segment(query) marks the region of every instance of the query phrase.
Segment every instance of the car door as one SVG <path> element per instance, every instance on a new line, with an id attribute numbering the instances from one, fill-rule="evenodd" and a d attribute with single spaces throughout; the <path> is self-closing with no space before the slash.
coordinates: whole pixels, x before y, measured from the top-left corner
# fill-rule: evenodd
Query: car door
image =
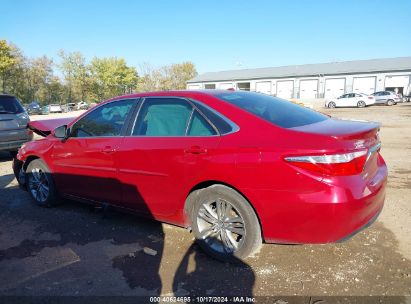
<path id="1" fill-rule="evenodd" d="M 59 141 L 54 144 L 51 156 L 55 169 L 55 180 L 59 191 L 65 194 L 88 199 L 117 205 L 121 204 L 121 186 L 118 180 L 115 156 L 122 140 L 132 107 L 135 103 L 135 99 L 127 99 L 109 102 L 101 106 L 97 107 L 74 123 L 69 129 L 70 135 L 68 139 L 64 141 Z"/>
<path id="2" fill-rule="evenodd" d="M 383 92 L 377 92 L 373 94 L 370 95 L 374 96 L 375 100 L 375 103 L 380 103 L 381 97 L 382 97 L 381 94 Z"/>
<path id="3" fill-rule="evenodd" d="M 123 199 L 126 206 L 131 209 L 157 217 L 168 217 L 181 208 L 188 190 L 188 184 L 192 185 L 198 176 L 205 171 L 217 148 L 220 138 L 216 129 L 209 123 L 205 117 L 192 103 L 185 99 L 176 97 L 150 97 L 143 100 L 130 137 L 125 137 L 118 153 L 119 173 L 120 179 L 123 185 Z"/>
<path id="4" fill-rule="evenodd" d="M 341 95 L 338 99 L 337 97 L 336 104 L 337 106 L 342 107 L 346 106 L 346 99 L 348 94 L 343 94 L 345 95 Z"/>
<path id="5" fill-rule="evenodd" d="M 381 92 L 380 98 L 378 102 L 379 103 L 383 103 L 385 104 L 388 100 L 390 97 L 390 93 L 388 92 Z"/>
<path id="6" fill-rule="evenodd" d="M 354 93 L 350 93 L 348 94 L 347 95 L 346 102 L 346 106 L 352 107 L 353 106 L 357 106 L 357 99 Z"/>

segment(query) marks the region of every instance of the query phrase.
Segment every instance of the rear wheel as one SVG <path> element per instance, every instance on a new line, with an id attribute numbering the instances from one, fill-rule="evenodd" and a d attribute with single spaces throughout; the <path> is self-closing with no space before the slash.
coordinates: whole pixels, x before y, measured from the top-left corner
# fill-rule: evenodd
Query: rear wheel
<path id="1" fill-rule="evenodd" d="M 328 104 L 328 108 L 335 108 L 336 106 L 335 102 L 329 102 Z"/>
<path id="2" fill-rule="evenodd" d="M 357 106 L 359 108 L 364 108 L 366 105 L 364 101 L 358 101 Z"/>
<path id="3" fill-rule="evenodd" d="M 197 191 L 190 216 L 193 232 L 197 241 L 204 251 L 210 255 L 220 260 L 234 262 L 240 259 L 244 259 L 257 252 L 262 243 L 261 231 L 259 222 L 253 209 L 245 198 L 236 191 L 226 186 L 220 185 L 214 185 L 202 190 Z"/>
<path id="4" fill-rule="evenodd" d="M 26 171 L 26 183 L 27 189 L 33 199 L 37 205 L 44 207 L 49 207 L 54 206 L 58 204 L 58 200 L 57 193 L 50 171 L 46 164 L 40 159 L 35 159 L 28 164 Z"/>
<path id="5" fill-rule="evenodd" d="M 388 106 L 393 106 L 395 104 L 394 100 L 388 100 L 387 103 Z"/>

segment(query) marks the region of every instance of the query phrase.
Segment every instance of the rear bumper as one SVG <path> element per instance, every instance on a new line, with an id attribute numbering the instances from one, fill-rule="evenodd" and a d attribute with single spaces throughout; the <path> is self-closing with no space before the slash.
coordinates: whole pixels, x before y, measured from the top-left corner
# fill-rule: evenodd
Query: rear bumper
<path id="1" fill-rule="evenodd" d="M 26 129 L 18 129 L 20 130 L 2 131 L 0 133 L 0 151 L 15 151 L 19 149 L 23 144 L 33 139 L 33 134 L 30 130 Z"/>
<path id="2" fill-rule="evenodd" d="M 379 212 L 372 217 L 366 224 L 354 231 L 352 233 L 337 241 L 335 242 L 340 243 L 341 243 L 346 241 L 350 239 L 357 234 L 369 227 L 376 221 L 382 210 L 382 207 Z"/>
<path id="3" fill-rule="evenodd" d="M 304 244 L 320 244 L 338 242 L 345 240 L 369 226 L 375 221 L 383 208 L 385 197 L 385 189 L 387 181 L 387 169 L 385 164 L 379 168 L 378 172 L 369 183 L 361 185 L 361 177 L 346 177 L 347 181 L 338 185 L 325 185 L 322 190 L 316 189 L 311 192 L 301 193 L 296 189 L 284 191 L 278 191 L 262 190 L 257 193 L 258 197 L 263 199 L 262 210 L 256 210 L 260 218 L 264 238 L 267 243 Z"/>

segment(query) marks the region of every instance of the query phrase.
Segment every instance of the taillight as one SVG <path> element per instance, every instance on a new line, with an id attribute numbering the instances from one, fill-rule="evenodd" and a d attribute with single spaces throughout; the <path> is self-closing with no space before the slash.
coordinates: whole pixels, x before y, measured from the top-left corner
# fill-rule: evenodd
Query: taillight
<path id="1" fill-rule="evenodd" d="M 370 96 L 368 96 L 368 99 L 374 99 L 374 97 Z"/>
<path id="2" fill-rule="evenodd" d="M 291 164 L 297 167 L 327 175 L 352 175 L 361 173 L 364 167 L 367 157 L 367 150 L 360 150 L 358 151 L 341 154 L 316 155 L 300 156 L 293 156 L 285 157 L 284 159 Z"/>

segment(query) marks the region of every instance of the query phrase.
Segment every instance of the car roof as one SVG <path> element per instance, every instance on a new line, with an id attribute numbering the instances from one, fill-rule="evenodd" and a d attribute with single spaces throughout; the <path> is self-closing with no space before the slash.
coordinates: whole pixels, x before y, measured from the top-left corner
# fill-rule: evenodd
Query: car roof
<path id="1" fill-rule="evenodd" d="M 236 91 L 226 90 L 225 90 L 203 89 L 205 90 L 177 90 L 165 91 L 145 92 L 137 93 L 119 96 L 111 99 L 110 100 L 118 99 L 123 98 L 136 98 L 140 97 L 161 96 L 169 96 L 190 97 L 196 95 L 203 95 L 214 96 L 220 93 L 228 93 L 232 92 L 234 93 Z"/>

